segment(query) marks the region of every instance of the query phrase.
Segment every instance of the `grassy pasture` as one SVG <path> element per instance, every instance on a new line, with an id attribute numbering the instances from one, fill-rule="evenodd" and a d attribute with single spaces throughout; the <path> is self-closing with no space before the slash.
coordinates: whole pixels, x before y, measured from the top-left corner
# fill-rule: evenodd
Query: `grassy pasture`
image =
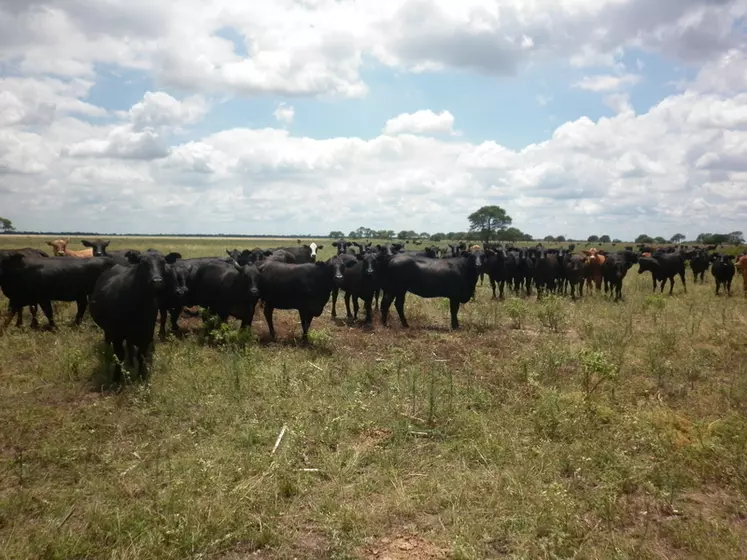
<path id="1" fill-rule="evenodd" d="M 325 314 L 313 321 L 310 348 L 296 344 L 301 331 L 296 312 L 276 311 L 277 342 L 269 343 L 261 312 L 254 320 L 255 341 L 226 336 L 222 344 L 203 344 L 199 320 L 181 321 L 188 334 L 157 345 L 151 383 L 126 386 L 120 393 L 100 392 L 103 364 L 100 333 L 88 316 L 80 328 L 69 328 L 75 304 L 55 304 L 61 323 L 57 333 L 11 328 L 0 339 L 0 558 L 414 559 L 541 558 L 747 558 L 747 308 L 740 279 L 734 281 L 733 297 L 716 297 L 710 274 L 705 285 L 693 285 L 689 274 L 687 296 L 677 282 L 674 297 L 652 295 L 649 274 L 639 277 L 635 265 L 625 280 L 624 303 L 616 304 L 595 293 L 575 303 L 563 298 L 491 300 L 488 283 L 478 289 L 477 300 L 461 308 L 459 332 L 448 330 L 448 302 L 407 297 L 406 310 L 412 328 L 403 331 L 393 311 L 392 327 L 367 330 Z M 114 238 L 110 249 L 151 247 L 192 256 L 223 254 L 226 248 L 282 245 L 285 241 L 258 240 Z M 44 238 L 0 237 L 0 248 L 30 246 L 45 249 Z M 275 453 L 271 453 L 282 426 L 288 428 Z M 325 259 L 333 250 L 325 238 L 321 254 Z"/>

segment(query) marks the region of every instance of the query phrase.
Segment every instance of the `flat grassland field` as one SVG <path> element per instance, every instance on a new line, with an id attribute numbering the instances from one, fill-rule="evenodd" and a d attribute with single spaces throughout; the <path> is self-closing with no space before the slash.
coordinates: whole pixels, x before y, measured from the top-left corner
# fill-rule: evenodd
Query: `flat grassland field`
<path id="1" fill-rule="evenodd" d="M 704 285 L 693 285 L 689 269 L 687 295 L 677 279 L 674 296 L 651 294 L 650 273 L 639 276 L 635 265 L 626 277 L 621 304 L 594 293 L 576 302 L 560 297 L 491 299 L 488 280 L 477 289 L 477 300 L 462 307 L 460 331 L 449 331 L 448 301 L 408 296 L 405 307 L 412 328 L 402 330 L 393 308 L 390 327 L 383 328 L 376 313 L 373 331 L 345 321 L 344 302 L 338 300 L 338 320 L 331 320 L 329 309 L 312 323 L 309 348 L 299 345 L 300 325 L 296 311 L 275 311 L 278 341 L 270 344 L 261 311 L 255 317 L 252 337 L 236 337 L 236 321 L 218 337 L 205 336 L 200 318 L 180 319 L 186 336 L 156 343 L 151 382 L 127 384 L 119 393 L 100 390 L 105 368 L 102 333 L 87 315 L 81 328 L 69 327 L 76 304 L 55 303 L 60 326 L 56 333 L 10 326 L 0 340 L 0 558 L 260 558 L 467 559 L 490 558 L 747 558 L 747 308 L 740 278 L 735 278 L 732 297 L 716 296 L 710 272 Z M 176 250 L 186 257 L 225 254 L 225 249 L 295 244 L 296 240 L 113 238 L 110 248 Z M 44 237 L 0 237 L 0 248 L 31 246 L 47 250 Z M 322 259 L 334 254 L 329 240 L 319 240 Z M 283 426 L 288 427 L 274 454 L 272 450 Z"/>

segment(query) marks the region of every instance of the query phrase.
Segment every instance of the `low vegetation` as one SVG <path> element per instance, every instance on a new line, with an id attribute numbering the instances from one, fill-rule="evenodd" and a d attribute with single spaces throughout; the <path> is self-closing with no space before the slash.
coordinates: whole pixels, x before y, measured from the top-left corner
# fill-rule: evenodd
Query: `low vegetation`
<path id="1" fill-rule="evenodd" d="M 460 313 L 461 331 L 448 330 L 448 302 L 407 297 L 409 329 L 380 327 L 377 315 L 373 331 L 325 315 L 313 321 L 310 348 L 300 346 L 297 313 L 276 311 L 277 342 L 270 342 L 260 313 L 249 336 L 208 320 L 182 318 L 185 335 L 157 345 L 150 384 L 128 384 L 118 394 L 104 390 L 110 358 L 102 348 L 102 336 L 88 316 L 81 327 L 62 326 L 74 316 L 75 304 L 56 304 L 61 326 L 55 333 L 10 327 L 0 339 L 0 558 L 408 558 L 747 558 L 747 305 L 737 279 L 733 297 L 715 297 L 713 280 L 676 290 L 673 297 L 652 293 L 649 275 L 639 276 L 635 265 L 625 281 L 623 304 L 593 293 L 574 303 L 568 298 L 491 300 L 487 281 Z M 225 253 L 225 240 L 116 239 L 117 248 L 177 250 L 187 257 Z M 27 246 L 43 248 L 45 239 L 2 237 L 0 248 Z"/>

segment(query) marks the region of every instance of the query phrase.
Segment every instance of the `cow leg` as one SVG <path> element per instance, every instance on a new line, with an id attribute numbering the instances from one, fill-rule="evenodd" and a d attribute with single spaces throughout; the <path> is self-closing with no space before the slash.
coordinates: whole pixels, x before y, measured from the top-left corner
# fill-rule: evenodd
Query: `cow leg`
<path id="1" fill-rule="evenodd" d="M 159 309 L 159 337 L 162 341 L 166 339 L 166 327 L 168 309 L 164 307 Z"/>
<path id="2" fill-rule="evenodd" d="M 480 285 L 482 286 L 484 282 L 484 272 L 480 272 Z"/>
<path id="3" fill-rule="evenodd" d="M 359 301 L 359 295 L 354 295 L 356 296 L 352 296 L 353 312 L 353 319 L 356 320 L 358 319 L 358 315 L 360 308 Z"/>
<path id="4" fill-rule="evenodd" d="M 348 319 L 352 318 L 354 316 L 351 312 L 350 305 L 351 293 L 348 291 L 345 292 L 345 297 L 346 315 Z M 357 296 L 354 300 L 354 307 L 357 306 Z M 357 308 L 355 314 L 357 319 Z"/>
<path id="5" fill-rule="evenodd" d="M 241 323 L 240 328 L 241 329 L 251 328 L 253 321 L 254 315 L 256 310 L 257 300 L 253 300 L 250 304 L 246 314 Z"/>
<path id="6" fill-rule="evenodd" d="M 687 292 L 687 288 L 685 276 L 685 272 L 683 271 L 682 270 L 679 274 L 683 285 L 683 290 L 686 295 Z"/>
<path id="7" fill-rule="evenodd" d="M 32 319 L 30 325 L 32 329 L 37 329 L 39 328 L 39 324 L 37 316 L 38 311 L 38 307 L 37 304 L 31 304 L 33 305 L 29 305 L 29 310 L 31 314 Z"/>
<path id="8" fill-rule="evenodd" d="M 265 318 L 268 328 L 271 339 L 275 339 L 275 332 L 273 324 L 273 312 L 274 308 L 267 302 L 265 300 L 264 313 Z"/>
<path id="9" fill-rule="evenodd" d="M 23 308 L 20 308 L 19 312 L 17 314 L 16 326 L 17 328 L 21 328 L 23 323 Z"/>
<path id="10" fill-rule="evenodd" d="M 82 321 L 84 315 L 88 304 L 87 296 L 83 296 L 82 298 L 77 300 L 77 311 L 76 316 L 73 322 L 76 325 L 80 325 Z"/>
<path id="11" fill-rule="evenodd" d="M 172 332 L 177 333 L 179 332 L 178 320 L 181 314 L 182 310 L 182 306 L 176 306 L 170 310 L 171 326 Z"/>
<path id="12" fill-rule="evenodd" d="M 574 302 L 576 299 L 576 287 L 574 283 L 571 283 L 570 290 L 571 297 Z"/>
<path id="13" fill-rule="evenodd" d="M 373 298 L 369 297 L 363 300 L 364 302 L 364 306 L 366 314 L 365 320 L 365 324 L 370 325 L 372 322 L 372 299 Z"/>
<path id="14" fill-rule="evenodd" d="M 505 297 L 504 291 L 505 289 L 505 280 L 501 280 L 500 282 L 499 280 L 499 297 L 502 301 Z M 495 297 L 495 294 L 493 294 L 493 297 Z"/>
<path id="15" fill-rule="evenodd" d="M 394 297 L 393 295 L 387 292 L 384 292 L 381 301 L 381 309 L 380 309 L 382 325 L 386 326 L 387 325 L 389 310 Z"/>
<path id="16" fill-rule="evenodd" d="M 458 317 L 458 313 L 460 305 L 459 299 L 450 299 L 451 325 L 451 329 L 458 329 L 459 327 Z"/>
<path id="17" fill-rule="evenodd" d="M 673 276 L 669 278 L 670 286 L 670 288 L 669 295 L 673 295 L 674 281 L 674 276 Z M 662 282 L 662 293 L 663 291 L 664 284 L 667 282 Z"/>
<path id="18" fill-rule="evenodd" d="M 496 284 L 495 280 L 491 277 L 489 277 L 489 280 L 492 292 L 492 299 L 496 299 Z"/>
<path id="19" fill-rule="evenodd" d="M 404 310 L 404 305 L 406 292 L 397 295 L 395 301 L 395 307 L 399 316 L 401 323 L 402 327 L 406 328 L 410 327 L 405 317 Z"/>
<path id="20" fill-rule="evenodd" d="M 339 291 L 338 287 L 334 287 L 331 294 L 332 298 L 332 306 L 331 315 L 332 319 L 337 317 L 336 310 L 336 304 Z"/>
<path id="21" fill-rule="evenodd" d="M 10 323 L 11 323 L 14 316 L 19 310 L 15 307 L 14 307 L 12 302 L 9 302 L 8 310 L 6 317 L 4 321 L 2 330 L 5 331 Z"/>
<path id="22" fill-rule="evenodd" d="M 731 296 L 731 285 L 732 281 L 730 278 L 727 282 L 727 292 L 728 296 Z"/>
<path id="23" fill-rule="evenodd" d="M 125 351 L 123 341 L 124 340 L 119 339 L 115 340 L 112 340 L 112 345 L 115 357 L 117 358 L 115 365 L 113 379 L 114 383 L 119 384 L 122 380 L 122 369 L 121 365 L 125 360 Z"/>
<path id="24" fill-rule="evenodd" d="M 56 324 L 54 320 L 53 311 L 51 301 L 47 300 L 39 303 L 39 304 L 46 317 L 48 321 L 48 328 L 52 329 L 56 328 Z"/>
<path id="25" fill-rule="evenodd" d="M 717 278 L 716 280 L 715 285 L 715 295 L 717 296 L 719 295 L 720 287 L 720 282 Z"/>

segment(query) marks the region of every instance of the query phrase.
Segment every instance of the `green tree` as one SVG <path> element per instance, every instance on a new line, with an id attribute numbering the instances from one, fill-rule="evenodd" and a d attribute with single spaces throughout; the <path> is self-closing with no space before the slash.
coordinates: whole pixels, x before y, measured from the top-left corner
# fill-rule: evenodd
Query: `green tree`
<path id="1" fill-rule="evenodd" d="M 653 238 L 646 234 L 641 234 L 635 238 L 635 243 L 640 244 L 649 244 L 654 242 Z"/>
<path id="2" fill-rule="evenodd" d="M 446 234 L 444 233 L 438 232 L 440 233 L 436 233 L 431 236 L 431 240 L 438 243 L 446 239 Z"/>
<path id="3" fill-rule="evenodd" d="M 484 206 L 479 209 L 468 216 L 468 220 L 470 224 L 469 232 L 478 232 L 484 241 L 489 241 L 495 232 L 500 232 L 506 229 L 506 227 L 512 224 L 512 219 L 503 208 L 496 206 Z"/>
<path id="4" fill-rule="evenodd" d="M 498 231 L 496 235 L 496 239 L 503 241 L 532 241 L 532 236 L 523 232 L 517 228 L 513 227 L 506 228 L 508 229 Z"/>
<path id="5" fill-rule="evenodd" d="M 739 231 L 735 231 L 728 234 L 728 243 L 735 245 L 743 244 L 745 240 L 744 241 L 744 236 L 743 232 Z"/>
<path id="6" fill-rule="evenodd" d="M 419 237 L 422 239 L 428 239 L 431 237 L 429 233 L 427 232 L 423 232 L 419 234 Z"/>
<path id="7" fill-rule="evenodd" d="M 614 238 L 612 241 L 612 242 L 617 244 L 618 243 L 622 243 L 622 240 L 618 238 Z"/>
<path id="8" fill-rule="evenodd" d="M 348 238 L 351 239 L 358 239 L 358 234 L 356 230 L 353 230 L 349 233 Z"/>
<path id="9" fill-rule="evenodd" d="M 401 231 L 397 233 L 397 239 L 401 240 L 405 240 L 408 239 L 408 231 L 404 230 L 401 230 Z"/>
<path id="10" fill-rule="evenodd" d="M 555 241 L 558 242 L 562 243 L 566 242 L 566 237 L 563 235 L 558 235 L 557 237 L 556 235 Z"/>
<path id="11" fill-rule="evenodd" d="M 329 238 L 339 239 L 344 238 L 344 233 L 341 231 L 331 231 L 329 235 Z"/>
<path id="12" fill-rule="evenodd" d="M 595 243 L 600 241 L 599 236 L 595 235 L 590 235 L 587 239 L 588 242 L 593 242 Z"/>
<path id="13" fill-rule="evenodd" d="M 658 236 L 654 238 L 654 242 L 658 244 L 663 244 L 667 243 L 666 239 L 660 236 Z"/>
<path id="14" fill-rule="evenodd" d="M 544 237 L 543 241 L 547 242 L 551 242 L 551 243 L 556 241 L 555 237 L 552 236 L 552 235 L 548 235 Z"/>
<path id="15" fill-rule="evenodd" d="M 605 234 L 599 237 L 599 242 L 602 243 L 611 243 L 611 239 L 610 236 Z"/>
<path id="16" fill-rule="evenodd" d="M 677 233 L 670 238 L 670 242 L 675 244 L 680 243 L 686 239 L 685 235 L 681 233 Z"/>
<path id="17" fill-rule="evenodd" d="M 15 228 L 12 224 L 11 220 L 7 218 L 1 217 L 0 218 L 0 229 L 1 227 L 4 233 L 8 233 L 14 231 L 15 231 Z"/>

